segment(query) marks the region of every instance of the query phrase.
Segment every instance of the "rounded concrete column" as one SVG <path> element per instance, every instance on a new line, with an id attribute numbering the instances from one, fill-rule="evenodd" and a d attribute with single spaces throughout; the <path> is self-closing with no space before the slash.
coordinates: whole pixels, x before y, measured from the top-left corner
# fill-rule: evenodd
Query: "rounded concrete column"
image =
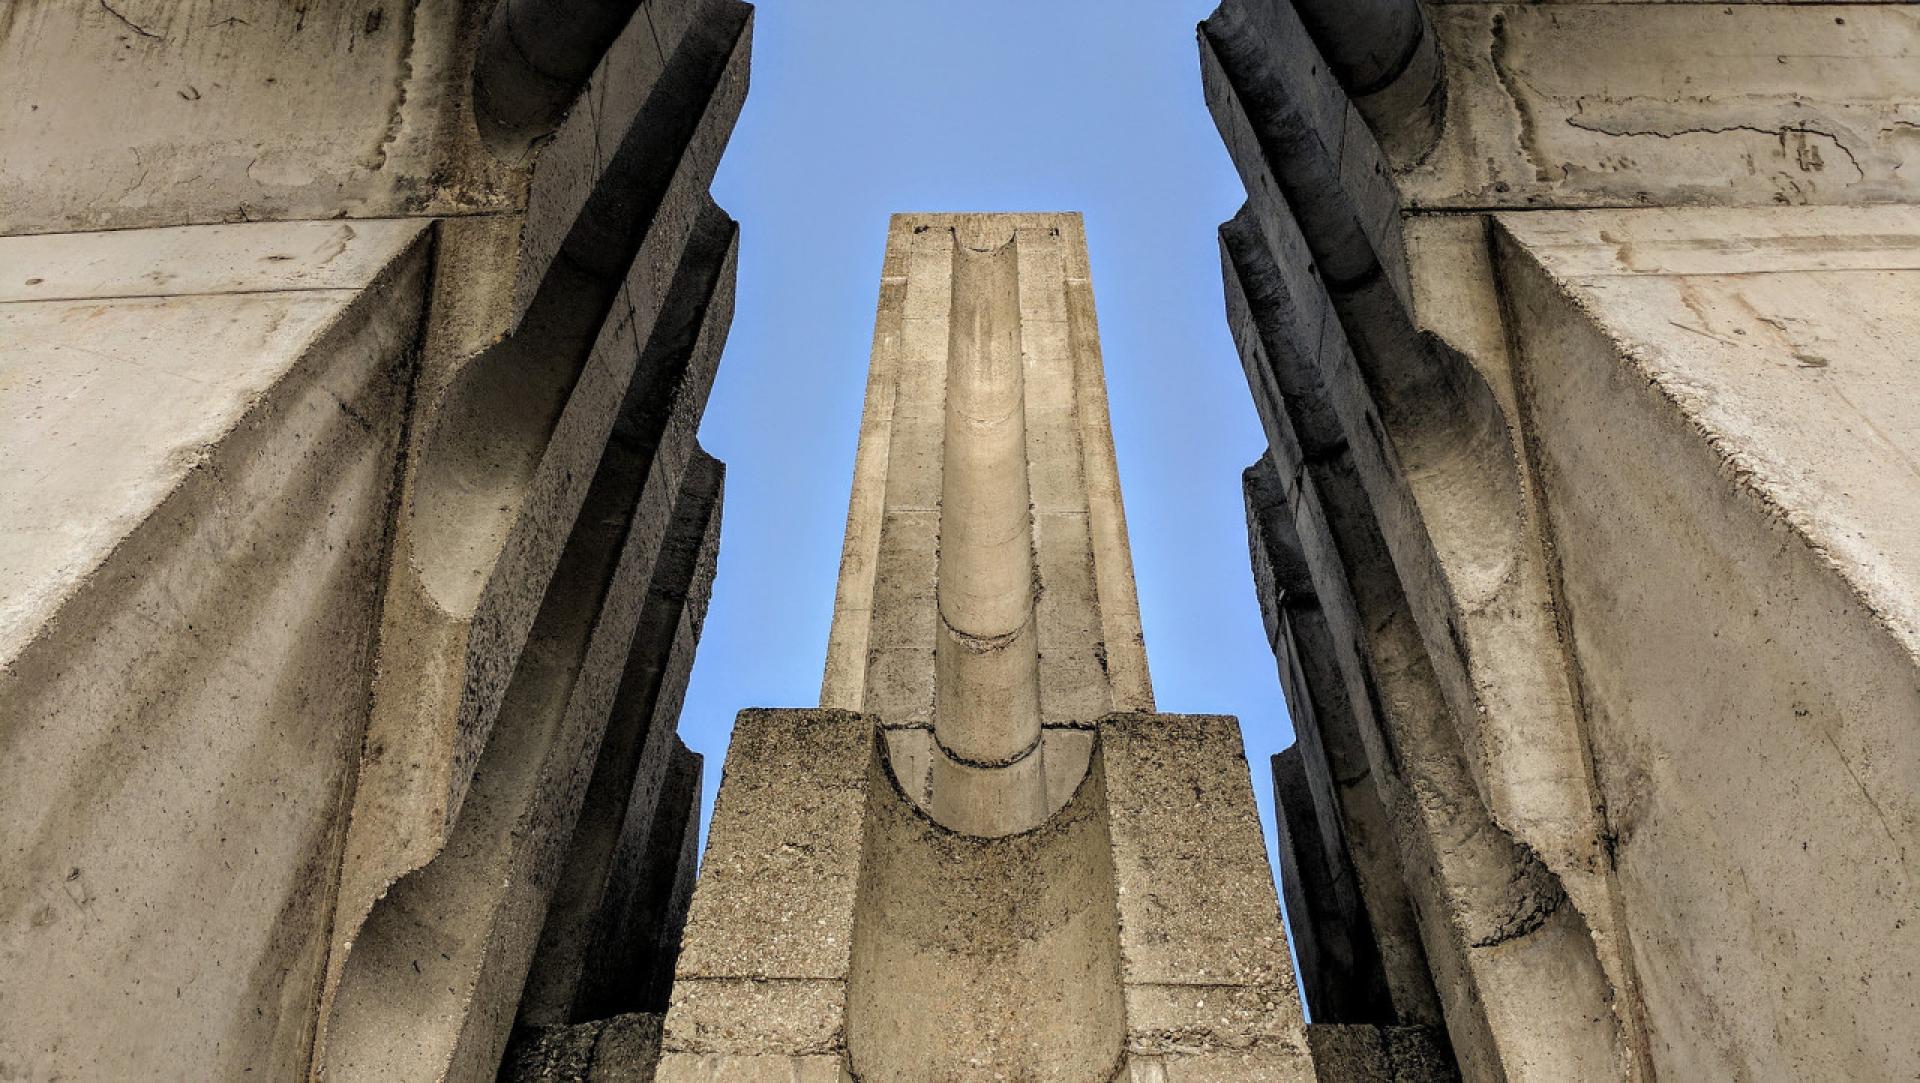
<path id="1" fill-rule="evenodd" d="M 1044 784 L 1038 752 L 1041 730 L 1038 655 L 1034 618 L 1035 579 L 1027 459 L 1016 244 L 1013 240 L 980 250 L 955 238 L 944 429 L 937 597 L 940 625 L 936 646 L 934 813 L 954 829 L 992 835 L 1033 825 L 1045 816 Z"/>

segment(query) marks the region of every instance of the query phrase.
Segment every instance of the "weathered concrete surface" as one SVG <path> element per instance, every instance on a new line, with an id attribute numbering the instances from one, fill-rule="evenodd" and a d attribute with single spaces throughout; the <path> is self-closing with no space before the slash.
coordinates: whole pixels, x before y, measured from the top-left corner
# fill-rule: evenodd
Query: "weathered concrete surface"
<path id="1" fill-rule="evenodd" d="M 423 222 L 258 225 L 0 240 L 0 458 L 0 595 L 0 855 L 8 871 L 0 896 L 0 1066 L 20 1079 L 235 1075 L 249 1068 L 287 1078 L 303 1071 L 352 774 L 364 724 L 387 514 L 418 332 L 430 228 Z"/>
<path id="2" fill-rule="evenodd" d="M 1307 1038 L 1314 1055 L 1319 1083 L 1449 1083 L 1460 1078 L 1442 1032 L 1430 1027 L 1315 1024 L 1307 1026 Z"/>
<path id="3" fill-rule="evenodd" d="M 1237 721 L 1225 716 L 1144 715 L 1109 718 L 1100 728 L 1097 754 L 1106 784 L 1126 1010 L 1128 1062 L 1132 1079 L 1311 1080 L 1314 1073 L 1270 867 L 1267 863 Z"/>
<path id="4" fill-rule="evenodd" d="M 1920 991 L 1920 903 L 1912 855 L 1920 835 L 1920 766 L 1912 730 L 1920 711 L 1920 517 L 1920 410 L 1909 345 L 1920 331 L 1920 212 L 1911 207 L 1817 209 L 1600 211 L 1500 217 L 1498 251 L 1526 386 L 1529 431 L 1555 536 L 1563 602 L 1588 706 L 1593 748 L 1660 1075 L 1673 1078 L 1901 1077 L 1920 1069 L 1920 1043 L 1909 1025 Z"/>
<path id="5" fill-rule="evenodd" d="M 1914 201 L 1920 194 L 1913 166 L 1920 153 L 1920 12 L 1905 4 L 1830 4 L 1571 3 L 1553 4 L 1440 3 L 1431 9 L 1448 61 L 1447 113 L 1440 144 L 1422 164 L 1396 177 L 1408 205 L 1417 208 L 1510 208 L 1708 203 L 1761 205 Z"/>
<path id="6" fill-rule="evenodd" d="M 846 1056 L 846 981 L 850 969 L 866 807 L 875 769 L 873 719 L 847 711 L 825 710 L 744 711 L 736 721 L 709 829 L 709 843 L 688 920 L 667 1019 L 659 1079 L 666 1081 L 772 1078 L 814 1078 L 839 1079 Z"/>
<path id="7" fill-rule="evenodd" d="M 472 24 L 486 5 L 463 0 L 366 0 L 300 5 L 260 2 L 224 6 L 200 0 L 131 0 L 106 4 L 21 0 L 0 21 L 0 74 L 6 105 L 0 112 L 0 144 L 8 149 L 0 169 L 0 233 L 42 232 L 283 218 L 370 217 L 501 207 L 510 202 L 497 187 L 509 171 L 480 148 L 463 116 Z"/>
<path id="8" fill-rule="evenodd" d="M 1010 837 L 985 838 L 947 830 L 916 806 L 887 772 L 869 787 L 847 995 L 847 1044 L 851 1069 L 861 1081 L 957 1080 L 985 1075 L 1038 1080 L 1109 1080 L 1123 1062 L 1126 1034 L 1112 856 L 1103 814 L 1107 793 L 1097 765 L 1090 769 L 1072 800 L 1040 826 Z"/>
<path id="9" fill-rule="evenodd" d="M 111 4 L 18 0 L 0 23 L 0 142 L 9 152 L 0 167 L 0 234 L 276 219 L 369 218 L 527 211 L 528 248 L 536 253 L 555 222 L 564 234 L 582 192 L 608 164 L 595 147 L 615 147 L 690 27 L 712 22 L 721 5 L 705 0 L 648 0 L 607 48 L 591 80 L 598 109 L 570 108 L 555 128 L 481 135 L 472 108 L 474 56 L 493 5 L 485 0 L 344 0 L 296 5 L 257 0 L 227 5 L 204 0 L 115 0 Z M 530 281 L 540 278 L 546 258 L 535 258 Z"/>

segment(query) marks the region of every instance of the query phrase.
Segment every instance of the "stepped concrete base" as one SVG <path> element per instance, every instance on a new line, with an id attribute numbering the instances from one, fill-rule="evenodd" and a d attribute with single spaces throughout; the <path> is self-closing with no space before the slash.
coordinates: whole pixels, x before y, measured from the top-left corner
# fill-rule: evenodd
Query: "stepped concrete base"
<path id="1" fill-rule="evenodd" d="M 1054 1080 L 1309 1080 L 1315 1077 L 1236 722 L 1219 716 L 1116 715 L 1098 722 L 1089 777 L 1065 809 L 1033 831 L 997 840 L 959 835 L 934 825 L 897 786 L 875 718 L 850 711 L 747 710 L 736 724 L 663 1036 L 660 1080 L 1032 1078 Z"/>

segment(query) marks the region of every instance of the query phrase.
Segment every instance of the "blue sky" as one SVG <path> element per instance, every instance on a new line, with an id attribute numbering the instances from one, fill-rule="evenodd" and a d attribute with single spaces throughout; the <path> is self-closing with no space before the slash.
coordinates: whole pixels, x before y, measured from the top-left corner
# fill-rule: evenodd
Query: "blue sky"
<path id="1" fill-rule="evenodd" d="M 706 755 L 705 800 L 710 809 L 733 717 L 740 708 L 817 705 L 888 219 L 892 211 L 1077 210 L 1085 214 L 1122 483 L 1157 702 L 1162 712 L 1233 713 L 1241 719 L 1270 848 L 1273 835 L 1267 757 L 1293 740 L 1251 586 L 1239 476 L 1265 445 L 1224 319 L 1215 229 L 1245 197 L 1202 101 L 1193 29 L 1215 0 L 1093 2 L 762 0 L 756 19 L 751 93 L 712 190 L 742 227 L 737 312 L 700 438 L 729 467 L 718 579 L 680 728 L 686 742 Z"/>

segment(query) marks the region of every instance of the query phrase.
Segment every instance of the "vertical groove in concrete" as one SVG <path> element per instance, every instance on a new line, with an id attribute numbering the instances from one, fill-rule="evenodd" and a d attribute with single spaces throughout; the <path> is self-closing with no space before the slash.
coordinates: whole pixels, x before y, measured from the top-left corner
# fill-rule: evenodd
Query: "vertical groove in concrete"
<path id="1" fill-rule="evenodd" d="M 933 812 L 944 824 L 975 834 L 1004 834 L 1030 827 L 1046 816 L 1045 783 L 1039 751 L 1041 728 L 1040 670 L 1034 608 L 1036 574 L 1026 425 L 1026 395 L 1020 321 L 1017 235 L 1001 241 L 996 230 L 968 237 L 953 232 L 952 299 L 942 443 L 941 503 L 935 575 L 938 622 L 935 653 Z"/>
<path id="2" fill-rule="evenodd" d="M 957 759 L 991 765 L 1006 765 L 1030 751 L 1040 732 L 1038 653 L 1034 639 L 1032 522 L 1027 467 L 1024 384 L 1018 312 L 1017 239 L 981 251 L 956 236 L 944 440 L 937 587 L 941 626 L 936 649 L 935 736 L 942 749 Z"/>

